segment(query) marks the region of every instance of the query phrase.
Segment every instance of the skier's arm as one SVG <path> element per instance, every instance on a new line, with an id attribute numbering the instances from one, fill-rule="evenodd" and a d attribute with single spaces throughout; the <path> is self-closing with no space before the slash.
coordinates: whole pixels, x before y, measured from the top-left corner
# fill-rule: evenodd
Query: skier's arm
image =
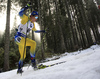
<path id="1" fill-rule="evenodd" d="M 45 30 L 36 30 L 35 33 L 42 33 L 40 32 L 45 33 Z"/>
<path id="2" fill-rule="evenodd" d="M 30 2 L 22 9 L 21 10 L 19 13 L 19 16 L 22 17 L 24 13 L 24 11 L 30 7 L 31 3 Z"/>
<path id="3" fill-rule="evenodd" d="M 19 16 L 22 17 L 23 17 L 24 11 L 29 8 L 25 7 L 22 9 L 21 10 L 19 13 Z"/>
<path id="4" fill-rule="evenodd" d="M 49 31 L 49 28 L 44 29 L 46 30 L 36 30 L 35 33 L 42 33 L 40 32 L 45 33 Z"/>
<path id="5" fill-rule="evenodd" d="M 45 30 L 36 30 L 36 28 L 34 26 L 32 30 L 36 33 L 41 33 L 41 32 L 45 33 Z"/>
<path id="6" fill-rule="evenodd" d="M 29 3 L 22 9 L 21 10 L 19 13 L 20 19 L 21 17 L 21 22 L 22 24 L 26 24 L 28 20 L 28 15 L 27 17 L 24 13 L 24 11 L 30 7 Z"/>

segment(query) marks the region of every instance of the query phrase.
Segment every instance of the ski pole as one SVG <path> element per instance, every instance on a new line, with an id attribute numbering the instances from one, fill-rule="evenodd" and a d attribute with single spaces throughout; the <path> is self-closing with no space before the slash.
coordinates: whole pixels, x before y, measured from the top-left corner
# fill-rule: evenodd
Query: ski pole
<path id="1" fill-rule="evenodd" d="M 24 60 L 24 56 L 26 47 L 26 43 L 27 35 L 27 27 L 26 30 L 26 34 L 24 46 L 23 56 L 23 60 Z M 27 26 L 28 28 L 29 16 L 29 15 L 31 11 L 30 8 L 28 14 L 28 19 Z M 30 6 L 29 4 L 28 6 Z M 23 68 L 23 67 L 22 66 L 22 68 Z"/>

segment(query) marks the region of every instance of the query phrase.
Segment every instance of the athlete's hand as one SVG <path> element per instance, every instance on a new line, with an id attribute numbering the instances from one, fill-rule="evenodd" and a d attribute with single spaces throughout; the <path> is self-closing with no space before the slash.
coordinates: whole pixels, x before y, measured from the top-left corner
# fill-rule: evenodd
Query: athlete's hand
<path id="1" fill-rule="evenodd" d="M 25 7 L 27 9 L 31 7 L 31 1 L 30 3 L 29 1 Z"/>

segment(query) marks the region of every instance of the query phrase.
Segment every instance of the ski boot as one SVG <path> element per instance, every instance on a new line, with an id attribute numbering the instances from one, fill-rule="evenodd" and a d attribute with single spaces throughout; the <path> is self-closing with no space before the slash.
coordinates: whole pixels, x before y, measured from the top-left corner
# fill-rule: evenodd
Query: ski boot
<path id="1" fill-rule="evenodd" d="M 17 74 L 19 74 L 23 73 L 23 70 L 22 69 L 18 69 L 17 72 Z"/>
<path id="2" fill-rule="evenodd" d="M 37 70 L 37 67 L 35 58 L 31 57 L 31 61 L 32 67 L 35 69 L 33 70 Z"/>

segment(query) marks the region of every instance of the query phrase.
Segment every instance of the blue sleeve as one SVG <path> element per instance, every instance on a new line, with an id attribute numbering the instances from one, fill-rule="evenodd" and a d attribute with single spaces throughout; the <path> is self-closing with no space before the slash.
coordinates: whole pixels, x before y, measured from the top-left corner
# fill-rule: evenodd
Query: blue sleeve
<path id="1" fill-rule="evenodd" d="M 41 32 L 45 33 L 45 30 L 38 30 L 34 32 L 36 33 L 40 33 Z"/>
<path id="2" fill-rule="evenodd" d="M 19 12 L 19 16 L 22 17 L 24 13 L 25 10 L 29 8 L 27 7 L 24 8 L 20 10 L 22 11 Z"/>

